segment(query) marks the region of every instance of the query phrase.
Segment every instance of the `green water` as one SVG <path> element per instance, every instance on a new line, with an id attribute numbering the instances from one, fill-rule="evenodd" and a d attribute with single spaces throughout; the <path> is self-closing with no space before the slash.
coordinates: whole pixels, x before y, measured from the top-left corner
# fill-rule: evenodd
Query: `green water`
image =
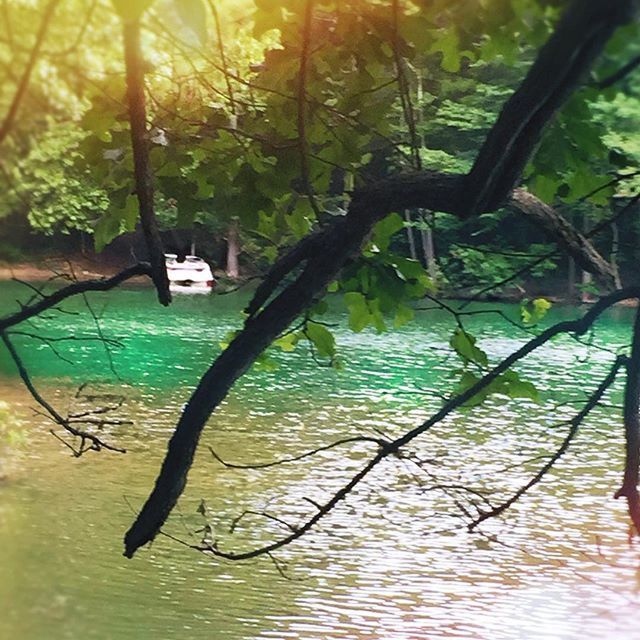
<path id="1" fill-rule="evenodd" d="M 632 312 L 618 308 L 601 320 L 592 347 L 564 338 L 543 349 L 518 369 L 544 392 L 542 403 L 500 400 L 445 421 L 410 449 L 429 461 L 427 475 L 408 462 L 389 460 L 309 538 L 276 554 L 289 579 L 283 578 L 268 558 L 241 564 L 217 561 L 163 537 L 128 562 L 121 555 L 123 533 L 150 489 L 181 407 L 230 328 L 236 328 L 244 296 L 183 296 L 169 309 L 158 308 L 151 291 L 130 289 L 89 298 L 105 335 L 121 343 L 108 355 L 102 345 L 84 339 L 95 334 L 95 321 L 79 300 L 23 331 L 77 338 L 59 346 L 63 361 L 46 345 L 26 336 L 14 338 L 38 386 L 60 408 L 72 407 L 78 386 L 127 396 L 120 414 L 135 423 L 106 428 L 103 439 L 128 449 L 127 455 L 103 452 L 74 459 L 48 431 L 51 425 L 36 414 L 5 353 L 0 354 L 0 394 L 21 421 L 26 442 L 3 457 L 6 478 L 0 484 L 0 638 L 21 640 L 173 638 L 419 640 L 434 638 L 531 639 L 640 638 L 635 618 L 639 600 L 638 547 L 628 545 L 624 505 L 611 499 L 620 482 L 623 436 L 618 413 L 619 386 L 585 424 L 574 446 L 548 478 L 501 520 L 487 523 L 482 534 L 466 534 L 461 507 L 471 509 L 469 495 L 446 487 L 463 485 L 492 492 L 497 502 L 519 487 L 544 462 L 539 457 L 561 441 L 567 428 L 559 425 L 601 378 L 613 356 L 608 350 L 626 344 Z M 278 371 L 253 371 L 244 378 L 208 424 L 186 492 L 166 531 L 184 541 L 198 541 L 198 506 L 204 498 L 214 521 L 214 535 L 224 549 L 244 549 L 284 535 L 278 523 L 249 515 L 230 533 L 231 522 L 245 510 L 271 512 L 295 525 L 314 510 L 306 498 L 322 502 L 362 465 L 370 451 L 364 444 L 330 451 L 302 464 L 284 465 L 268 471 L 226 470 L 210 456 L 208 445 L 233 462 L 262 462 L 297 454 L 348 435 L 399 434 L 426 418 L 453 384 L 448 372 L 456 364 L 446 345 L 453 325 L 445 313 L 425 312 L 409 327 L 390 335 L 350 334 L 338 310 L 331 315 L 346 368 L 341 372 L 319 367 L 306 351 L 278 355 Z M 467 324 L 493 359 L 504 356 L 527 338 L 495 314 L 473 316 Z M 26 292 L 18 284 L 0 283 L 0 312 L 8 312 Z M 554 310 L 549 321 L 577 315 L 578 310 Z M 515 318 L 518 309 L 504 306 L 500 309 Z"/>

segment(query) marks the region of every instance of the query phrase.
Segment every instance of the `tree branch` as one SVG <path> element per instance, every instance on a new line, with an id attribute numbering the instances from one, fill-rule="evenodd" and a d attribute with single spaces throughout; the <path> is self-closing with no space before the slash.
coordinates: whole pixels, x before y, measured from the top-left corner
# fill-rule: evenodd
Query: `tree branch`
<path id="1" fill-rule="evenodd" d="M 640 460 L 640 309 L 638 309 L 634 323 L 631 355 L 627 363 L 627 376 L 624 397 L 624 405 L 623 412 L 626 449 L 624 475 L 622 487 L 615 493 L 615 498 L 625 497 L 627 501 L 629 514 L 636 530 L 640 534 L 640 495 L 638 491 Z"/>
<path id="2" fill-rule="evenodd" d="M 313 528 L 321 519 L 329 513 L 383 460 L 391 455 L 397 454 L 400 449 L 429 430 L 457 409 L 463 406 L 514 364 L 528 355 L 560 334 L 571 333 L 579 336 L 585 334 L 604 311 L 620 300 L 640 297 L 640 286 L 615 292 L 600 300 L 581 318 L 571 321 L 564 321 L 552 326 L 528 342 L 502 361 L 466 391 L 450 399 L 443 407 L 424 422 L 382 448 L 368 463 L 325 503 L 319 506 L 318 511 L 292 534 L 264 546 L 242 552 L 229 552 L 223 551 L 212 545 L 192 547 L 198 550 L 208 552 L 216 556 L 231 560 L 246 560 L 270 553 L 291 543 L 300 538 Z M 594 394 L 599 398 L 599 389 L 606 390 L 603 386 L 614 375 L 613 370 Z M 592 408 L 588 402 L 587 407 Z"/>
<path id="3" fill-rule="evenodd" d="M 264 469 L 271 468 L 285 464 L 297 462 L 321 453 L 346 444 L 366 442 L 376 444 L 383 449 L 389 442 L 381 438 L 376 438 L 364 436 L 354 436 L 337 440 L 328 444 L 305 452 L 299 455 L 268 462 L 262 463 L 242 464 L 230 463 L 221 458 L 212 447 L 209 447 L 210 452 L 215 459 L 226 468 L 235 469 Z"/>
<path id="4" fill-rule="evenodd" d="M 128 109 L 134 164 L 134 174 L 136 193 L 139 204 L 139 214 L 151 265 L 151 276 L 156 288 L 159 301 L 165 306 L 171 303 L 171 298 L 162 242 L 155 214 L 154 197 L 148 146 L 144 84 L 144 61 L 142 56 L 140 40 L 140 23 L 137 19 L 123 24 L 123 34 L 125 53 Z"/>
<path id="5" fill-rule="evenodd" d="M 309 520 L 292 535 L 264 547 L 241 553 L 227 553 L 211 548 L 206 549 L 224 558 L 237 560 L 248 559 L 271 552 L 296 540 L 308 531 L 350 493 L 381 461 L 433 427 L 453 411 L 464 405 L 517 362 L 553 338 L 563 333 L 582 335 L 590 328 L 604 310 L 622 300 L 640 297 L 640 287 L 633 287 L 615 292 L 596 302 L 583 317 L 577 320 L 561 322 L 547 329 L 510 355 L 466 391 L 450 400 L 428 420 L 381 448 L 371 460 Z M 186 475 L 193 457 L 197 443 L 187 429 L 193 428 L 194 424 L 185 423 L 185 415 L 190 420 L 195 419 L 192 414 L 196 407 L 201 411 L 207 410 L 201 405 L 205 400 L 203 388 L 209 393 L 223 393 L 216 370 L 243 332 L 218 359 L 207 373 L 186 408 L 169 445 L 169 450 L 153 491 L 125 538 L 125 556 L 131 557 L 139 547 L 155 537 L 178 498 L 186 483 Z M 214 380 L 219 383 L 215 386 L 211 384 Z M 217 401 L 216 396 L 209 401 Z M 150 536 L 146 541 L 143 536 Z M 175 500 L 171 505 L 169 499 Z"/>
<path id="6" fill-rule="evenodd" d="M 527 219 L 554 241 L 570 256 L 574 259 L 579 266 L 585 270 L 600 277 L 609 288 L 614 287 L 614 272 L 611 264 L 600 255 L 586 237 L 582 234 L 561 215 L 554 209 L 523 189 L 515 189 L 511 194 L 509 203 L 528 218 Z"/>
<path id="7" fill-rule="evenodd" d="M 589 413 L 598 405 L 604 394 L 613 384 L 618 373 L 627 360 L 625 356 L 618 356 L 607 375 L 590 396 L 581 411 L 568 421 L 570 428 L 568 433 L 561 445 L 551 457 L 532 478 L 529 482 L 515 492 L 509 499 L 487 512 L 481 513 L 481 515 L 468 525 L 468 529 L 471 531 L 484 521 L 499 516 L 519 500 L 524 494 L 541 481 L 555 464 L 566 452 L 577 433 L 580 426 Z"/>
<path id="8" fill-rule="evenodd" d="M 125 537 L 125 556 L 132 557 L 136 550 L 156 536 L 184 489 L 201 433 L 208 419 L 239 377 L 246 372 L 263 350 L 303 312 L 336 276 L 349 257 L 358 250 L 375 223 L 393 211 L 414 207 L 466 215 L 483 211 L 489 202 L 494 208 L 503 202 L 532 152 L 543 128 L 589 68 L 616 26 L 630 17 L 636 3 L 631 0 L 597 1 L 576 0 L 571 5 L 526 78 L 507 104 L 487 139 L 469 176 L 426 172 L 410 176 L 399 176 L 367 186 L 354 192 L 346 217 L 338 219 L 318 235 L 305 257 L 304 267 L 296 279 L 259 312 L 248 318 L 243 329 L 206 372 L 183 410 L 152 492 Z M 463 403 L 516 361 L 553 336 L 547 331 L 531 342 L 530 351 L 519 350 L 483 379 L 483 385 L 455 399 Z M 385 448 L 336 496 L 326 510 L 333 508 L 387 453 Z M 585 323 L 616 301 L 637 295 L 636 289 L 606 297 L 593 307 Z M 396 441 L 396 450 L 431 426 L 422 426 Z M 557 325 L 557 332 L 579 331 L 583 325 L 577 322 Z M 275 287 L 262 291 L 261 300 L 266 301 Z M 319 514 L 310 521 L 309 528 L 320 518 Z M 271 551 L 278 546 L 266 548 L 263 553 Z"/>
<path id="9" fill-rule="evenodd" d="M 606 89 L 612 86 L 626 77 L 640 66 L 640 55 L 633 58 L 626 64 L 609 76 L 601 81 L 596 85 L 601 89 Z"/>
<path id="10" fill-rule="evenodd" d="M 31 76 L 39 55 L 55 11 L 61 0 L 50 0 L 50 2 L 46 5 L 37 35 L 32 49 L 12 100 L 7 113 L 0 127 L 0 144 L 2 144 L 10 132 L 13 126 L 23 99 L 28 88 Z"/>
<path id="11" fill-rule="evenodd" d="M 40 294 L 44 296 L 38 300 L 26 305 L 18 312 L 0 318 L 0 333 L 7 329 L 36 316 L 47 310 L 52 308 L 70 297 L 92 291 L 107 291 L 134 277 L 143 275 L 151 276 L 151 267 L 146 263 L 139 263 L 120 272 L 112 277 L 102 279 L 79 281 L 62 288 L 48 295 Z"/>
<path id="12" fill-rule="evenodd" d="M 0 332 L 36 316 L 47 310 L 56 306 L 68 298 L 91 291 L 108 291 L 127 281 L 137 276 L 151 276 L 151 267 L 145 262 L 141 262 L 110 277 L 97 280 L 81 280 L 60 289 L 48 295 L 44 295 L 41 299 L 25 306 L 15 313 L 0 318 Z"/>
<path id="13" fill-rule="evenodd" d="M 78 416 L 65 418 L 40 394 L 34 385 L 20 357 L 13 344 L 5 332 L 0 332 L 0 336 L 12 359 L 24 384 L 34 399 L 46 412 L 53 421 L 75 437 L 80 438 L 80 445 L 77 449 L 57 436 L 70 448 L 75 457 L 79 457 L 88 450 L 99 451 L 103 449 L 121 453 L 125 453 L 124 449 L 107 444 L 100 438 L 86 431 L 74 427 L 72 423 L 96 424 L 101 427 L 107 424 L 121 424 L 122 421 L 112 421 L 101 419 L 97 420 L 82 416 Z M 91 446 L 84 447 L 87 440 Z"/>
<path id="14" fill-rule="evenodd" d="M 515 185 L 550 120 L 578 86 L 604 48 L 616 28 L 629 21 L 637 10 L 638 0 L 573 0 L 561 19 L 553 34 L 540 51 L 524 82 L 507 102 L 481 148 L 469 176 L 465 208 L 468 215 L 497 209 Z"/>

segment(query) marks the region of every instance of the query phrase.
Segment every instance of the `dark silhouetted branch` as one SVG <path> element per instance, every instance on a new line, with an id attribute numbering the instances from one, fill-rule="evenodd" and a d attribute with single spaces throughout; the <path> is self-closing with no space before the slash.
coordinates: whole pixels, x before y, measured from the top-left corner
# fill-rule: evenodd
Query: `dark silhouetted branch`
<path id="1" fill-rule="evenodd" d="M 640 287 L 633 287 L 614 292 L 596 302 L 583 317 L 575 320 L 561 322 L 550 327 L 526 343 L 502 361 L 467 390 L 447 401 L 444 406 L 426 421 L 385 446 L 327 502 L 319 506 L 316 513 L 293 533 L 286 537 L 259 548 L 237 553 L 223 551 L 213 546 L 193 546 L 199 550 L 209 552 L 217 556 L 232 560 L 246 560 L 270 553 L 297 540 L 310 530 L 325 516 L 329 513 L 383 460 L 389 456 L 395 454 L 402 448 L 440 422 L 454 411 L 462 407 L 520 360 L 559 335 L 570 333 L 580 336 L 587 332 L 604 311 L 621 300 L 640 298 Z M 133 547 L 127 547 L 125 555 L 131 556 Z M 132 537 L 124 540 L 131 545 Z M 135 527 L 130 533 L 137 534 Z M 149 509 L 149 501 L 144 508 Z M 139 516 L 137 522 L 142 521 Z"/>
<path id="2" fill-rule="evenodd" d="M 135 190 L 139 205 L 139 215 L 152 269 L 151 276 L 155 285 L 159 301 L 164 305 L 170 304 L 171 298 L 162 242 L 156 218 L 154 204 L 154 194 L 149 156 L 144 85 L 144 61 L 142 55 L 140 41 L 140 23 L 138 19 L 123 24 L 127 88 L 128 111 L 134 163 Z"/>
<path id="3" fill-rule="evenodd" d="M 468 176 L 425 171 L 414 175 L 399 175 L 355 190 L 346 216 L 339 218 L 315 237 L 312 245 L 294 259 L 283 258 L 278 268 L 288 274 L 295 265 L 303 266 L 298 276 L 259 311 L 249 316 L 244 327 L 203 376 L 180 417 L 152 492 L 125 537 L 125 555 L 129 557 L 157 535 L 184 489 L 202 431 L 207 421 L 239 377 L 245 373 L 267 346 L 310 306 L 336 276 L 348 259 L 359 250 L 374 224 L 393 211 L 416 207 L 463 216 L 481 213 L 490 206 L 494 209 L 505 201 L 534 149 L 544 127 L 571 94 L 603 48 L 615 28 L 632 17 L 637 2 L 630 0 L 578 0 L 571 3 L 555 31 L 522 83 L 505 106 L 479 153 L 473 169 Z M 519 350 L 484 378 L 482 383 L 446 405 L 450 411 L 464 403 L 519 359 L 558 333 L 580 332 L 584 324 L 577 322 L 556 324 L 557 333 L 544 332 L 529 343 L 529 351 Z M 390 452 L 385 448 L 325 507 L 330 510 Z M 637 296 L 636 290 L 627 290 L 602 299 L 583 320 L 587 327 L 603 309 L 619 300 Z M 271 277 L 269 286 L 261 291 L 260 302 L 252 305 L 252 310 L 258 310 L 275 291 L 280 281 Z M 432 426 L 427 423 L 394 442 L 395 450 Z M 283 544 L 277 543 L 260 551 L 267 554 Z M 307 531 L 321 516 L 320 512 L 309 524 Z M 260 554 L 251 552 L 240 556 L 247 558 Z"/>
<path id="4" fill-rule="evenodd" d="M 240 464 L 229 463 L 221 458 L 212 447 L 208 448 L 215 459 L 226 468 L 247 470 L 250 469 L 264 469 L 271 468 L 285 464 L 297 462 L 321 453 L 346 444 L 361 442 L 373 443 L 381 447 L 385 447 L 389 442 L 380 438 L 376 438 L 364 436 L 354 436 L 335 441 L 329 444 L 303 453 L 299 455 L 264 463 Z"/>
<path id="5" fill-rule="evenodd" d="M 79 457 L 88 450 L 98 451 L 105 449 L 116 452 L 125 453 L 124 449 L 110 445 L 97 436 L 84 430 L 78 428 L 73 424 L 93 424 L 100 427 L 110 424 L 125 424 L 129 421 L 101 419 L 94 419 L 90 417 L 64 417 L 40 394 L 34 385 L 16 349 L 6 333 L 0 331 L 0 336 L 12 359 L 24 384 L 36 402 L 45 410 L 48 417 L 72 435 L 80 440 L 80 446 L 76 449 L 53 432 L 73 453 L 74 457 Z"/>
<path id="6" fill-rule="evenodd" d="M 494 210 L 502 204 L 519 179 L 527 162 L 538 143 L 546 126 L 582 81 L 616 29 L 630 20 L 638 8 L 637 0 L 572 0 L 551 37 L 540 51 L 525 80 L 504 106 L 494 126 L 488 135 L 476 159 L 468 180 L 466 209 L 467 215 Z"/>
<path id="7" fill-rule="evenodd" d="M 627 363 L 627 373 L 624 397 L 623 413 L 625 433 L 625 461 L 624 476 L 622 486 L 615 494 L 615 498 L 626 497 L 630 516 L 636 531 L 640 534 L 640 496 L 638 490 L 640 459 L 640 309 L 638 309 L 634 323 L 631 355 Z"/>
<path id="8" fill-rule="evenodd" d="M 601 81 L 597 85 L 599 89 L 607 89 L 620 81 L 637 69 L 640 65 L 640 55 L 633 58 L 626 64 L 609 76 Z"/>
<path id="9" fill-rule="evenodd" d="M 25 306 L 18 312 L 0 318 L 0 333 L 7 329 L 36 316 L 47 310 L 51 309 L 70 297 L 93 291 L 108 291 L 136 276 L 151 276 L 151 267 L 146 263 L 139 263 L 120 272 L 112 277 L 92 280 L 79 281 L 59 289 L 48 295 L 44 295 L 40 299 Z"/>
<path id="10" fill-rule="evenodd" d="M 486 512 L 480 513 L 482 514 L 467 526 L 470 531 L 486 520 L 499 516 L 517 502 L 524 494 L 541 481 L 555 464 L 566 452 L 578 432 L 580 426 L 589 413 L 599 404 L 604 394 L 613 384 L 620 369 L 626 363 L 627 357 L 619 356 L 612 366 L 608 374 L 590 396 L 580 412 L 570 420 L 564 423 L 570 426 L 569 432 L 557 450 L 532 478 L 506 501 Z"/>

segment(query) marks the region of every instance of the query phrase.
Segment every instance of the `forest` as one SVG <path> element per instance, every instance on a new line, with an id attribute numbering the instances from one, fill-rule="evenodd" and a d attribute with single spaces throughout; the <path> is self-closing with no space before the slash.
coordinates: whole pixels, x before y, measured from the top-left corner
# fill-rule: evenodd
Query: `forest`
<path id="1" fill-rule="evenodd" d="M 123 512 L 108 501 L 98 507 L 119 523 L 104 542 L 119 572 L 139 563 L 168 547 L 177 564 L 197 557 L 229 571 L 267 559 L 266 570 L 287 581 L 299 547 L 306 553 L 343 517 L 347 544 L 363 545 L 356 532 L 382 498 L 381 476 L 393 478 L 399 513 L 412 494 L 407 539 L 431 516 L 448 532 L 451 518 L 479 553 L 508 546 L 509 526 L 536 527 L 536 500 L 578 500 L 572 507 L 558 506 L 547 528 L 563 530 L 564 517 L 577 517 L 598 577 L 598 557 L 618 558 L 606 567 L 637 565 L 636 533 L 640 532 L 640 284 L 637 265 L 640 258 L 640 29 L 637 0 L 2 0 L 0 8 L 0 407 L 0 492 L 20 506 L 21 478 L 49 458 L 57 477 L 78 477 L 60 494 L 103 483 L 94 474 L 124 457 L 142 470 Z M 271 637 L 240 626 L 229 637 L 329 638 L 338 627 L 308 635 L 282 626 Z M 593 517 L 605 518 L 590 526 L 575 492 L 593 484 Z M 478 630 L 462 636 L 447 626 L 444 637 L 539 637 Z M 436 629 L 425 622 L 397 638 L 435 637 Z M 347 638 L 393 637 L 363 625 Z M 299 470 L 275 483 L 261 478 L 291 465 Z M 11 637 L 37 638 L 42 631 L 22 631 L 8 618 Z M 244 473 L 246 480 L 228 491 L 224 473 Z M 393 498 L 380 517 L 395 529 Z M 206 275 L 195 295 L 189 270 Z M 204 470 L 214 479 L 214 496 L 205 494 Z M 574 628 L 547 637 L 584 638 Z M 579 440 L 595 459 L 580 463 Z M 91 627 L 73 629 L 63 637 L 84 637 Z M 335 549 L 322 543 L 318 555 L 332 558 Z M 231 459 L 215 438 L 233 445 Z M 130 628 L 119 637 L 146 637 Z"/>

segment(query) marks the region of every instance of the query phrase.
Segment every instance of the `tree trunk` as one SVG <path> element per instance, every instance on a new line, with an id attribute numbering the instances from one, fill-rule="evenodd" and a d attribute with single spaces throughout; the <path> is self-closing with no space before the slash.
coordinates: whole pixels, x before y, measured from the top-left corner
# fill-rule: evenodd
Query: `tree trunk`
<path id="1" fill-rule="evenodd" d="M 237 218 L 232 218 L 227 235 L 227 247 L 226 270 L 227 277 L 234 279 L 238 279 L 240 275 L 238 258 L 240 250 L 239 237 L 238 222 Z"/>
<path id="2" fill-rule="evenodd" d="M 405 220 L 407 224 L 406 229 L 409 245 L 410 255 L 413 260 L 417 260 L 417 254 L 414 236 L 413 231 L 411 214 L 409 210 L 405 210 L 404 214 Z"/>
<path id="3" fill-rule="evenodd" d="M 619 242 L 619 229 L 617 223 L 613 222 L 611 225 L 612 235 L 612 243 L 610 260 L 616 289 L 622 289 L 622 284 L 618 264 Z"/>
<path id="4" fill-rule="evenodd" d="M 425 264 L 430 277 L 434 281 L 437 277 L 437 265 L 435 253 L 434 236 L 432 227 L 428 226 L 427 228 L 421 230 L 421 236 L 423 252 L 425 260 Z"/>
<path id="5" fill-rule="evenodd" d="M 581 286 L 582 284 L 581 301 L 584 302 L 589 302 L 593 300 L 593 296 L 589 290 L 589 285 L 593 282 L 592 274 L 586 271 L 582 271 Z"/>
<path id="6" fill-rule="evenodd" d="M 589 289 L 593 279 L 591 273 L 583 269 L 581 275 L 581 284 L 582 288 L 581 293 L 581 302 L 590 302 L 593 297 Z M 589 226 L 588 214 L 585 212 L 582 218 L 582 228 L 585 235 L 588 234 Z"/>
<path id="7" fill-rule="evenodd" d="M 568 262 L 568 296 L 570 300 L 577 300 L 576 279 L 576 265 L 575 260 L 571 257 L 569 257 Z"/>

